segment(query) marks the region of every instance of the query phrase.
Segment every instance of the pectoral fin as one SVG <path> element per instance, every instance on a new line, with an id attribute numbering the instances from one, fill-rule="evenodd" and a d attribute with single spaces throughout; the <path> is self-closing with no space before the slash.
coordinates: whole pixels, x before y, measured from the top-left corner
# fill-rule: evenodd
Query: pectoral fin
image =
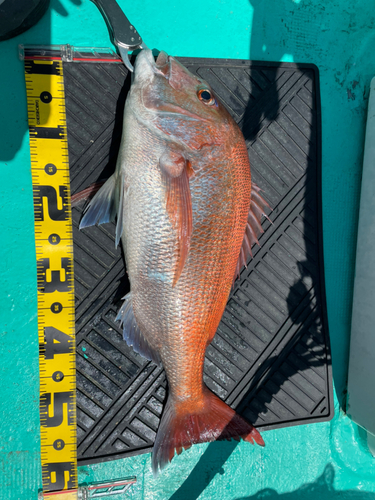
<path id="1" fill-rule="evenodd" d="M 161 157 L 159 162 L 165 187 L 165 194 L 166 208 L 170 218 L 171 222 L 177 233 L 178 241 L 178 249 L 177 262 L 173 282 L 173 286 L 175 286 L 182 272 L 189 251 L 192 231 L 192 207 L 189 180 L 193 172 L 189 161 L 185 159 L 180 152 L 166 151 Z"/>

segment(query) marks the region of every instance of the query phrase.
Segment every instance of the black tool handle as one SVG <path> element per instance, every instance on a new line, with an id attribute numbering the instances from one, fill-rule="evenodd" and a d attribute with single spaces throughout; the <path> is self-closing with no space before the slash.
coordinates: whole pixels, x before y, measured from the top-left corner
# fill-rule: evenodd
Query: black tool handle
<path id="1" fill-rule="evenodd" d="M 129 21 L 116 1 L 117 0 L 91 0 L 99 9 L 106 23 L 110 33 L 116 46 L 122 46 L 130 50 L 137 48 L 142 44 L 142 39 L 134 27 Z"/>

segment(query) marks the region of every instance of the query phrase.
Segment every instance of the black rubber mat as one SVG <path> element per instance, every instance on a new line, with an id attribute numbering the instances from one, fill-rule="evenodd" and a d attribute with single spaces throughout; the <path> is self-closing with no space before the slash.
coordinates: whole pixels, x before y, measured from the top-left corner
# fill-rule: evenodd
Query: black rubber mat
<path id="1" fill-rule="evenodd" d="M 209 388 L 260 429 L 267 429 L 328 420 L 333 416 L 331 369 L 324 286 L 320 200 L 321 139 L 318 70 L 307 65 L 258 63 L 234 60 L 180 59 L 189 69 L 207 80 L 243 130 L 247 142 L 253 178 L 274 210 L 271 215 L 272 225 L 265 219 L 263 226 L 265 231 L 260 240 L 261 248 L 253 248 L 254 256 L 236 283 L 214 340 L 207 350 L 204 379 Z M 115 319 L 121 300 L 129 288 L 121 249 L 114 249 L 115 224 L 109 224 L 78 231 L 83 205 L 73 209 L 77 343 L 78 460 L 81 464 L 132 455 L 151 450 L 154 441 L 166 393 L 166 382 L 163 370 L 134 352 L 122 339 L 122 333 Z M 120 140 L 124 102 L 131 80 L 123 65 L 115 63 L 64 63 L 71 184 L 73 194 L 101 178 L 106 178 L 113 172 Z"/>

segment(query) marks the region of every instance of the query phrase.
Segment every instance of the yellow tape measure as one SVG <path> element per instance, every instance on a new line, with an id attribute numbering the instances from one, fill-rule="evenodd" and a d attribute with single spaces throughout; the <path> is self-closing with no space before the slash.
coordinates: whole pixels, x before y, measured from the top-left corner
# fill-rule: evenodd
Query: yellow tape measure
<path id="1" fill-rule="evenodd" d="M 38 289 L 38 326 L 40 353 L 40 409 L 43 492 L 77 489 L 76 391 L 75 384 L 75 340 L 73 250 L 68 153 L 62 61 L 58 60 L 45 61 L 25 57 L 25 66 L 33 190 Z"/>

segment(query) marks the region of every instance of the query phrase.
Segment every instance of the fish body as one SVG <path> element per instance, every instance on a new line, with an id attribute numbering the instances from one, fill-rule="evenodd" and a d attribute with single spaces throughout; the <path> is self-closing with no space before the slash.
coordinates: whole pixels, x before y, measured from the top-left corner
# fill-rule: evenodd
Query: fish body
<path id="1" fill-rule="evenodd" d="M 179 452 L 195 443 L 235 437 L 264 444 L 259 432 L 207 389 L 203 381 L 205 351 L 214 336 L 226 305 L 236 270 L 246 259 L 259 231 L 259 220 L 265 206 L 257 190 L 251 187 L 251 173 L 245 141 L 239 128 L 205 81 L 193 75 L 176 60 L 162 52 L 155 63 L 151 51 L 143 50 L 137 57 L 134 80 L 125 105 L 123 136 L 115 173 L 93 199 L 81 223 L 81 227 L 111 220 L 117 212 L 116 240 L 122 239 L 131 289 L 118 315 L 123 325 L 125 340 L 140 353 L 164 366 L 168 381 L 169 395 L 153 449 L 153 471 L 161 469 Z"/>

